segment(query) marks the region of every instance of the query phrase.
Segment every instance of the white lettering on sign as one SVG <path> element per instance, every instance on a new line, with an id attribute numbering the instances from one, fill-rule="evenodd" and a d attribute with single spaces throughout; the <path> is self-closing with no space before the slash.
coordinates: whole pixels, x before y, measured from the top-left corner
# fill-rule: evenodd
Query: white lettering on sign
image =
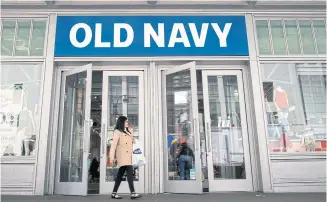
<path id="1" fill-rule="evenodd" d="M 123 47 L 127 47 L 131 45 L 134 39 L 134 33 L 133 29 L 129 24 L 123 23 L 117 23 L 115 24 L 114 25 L 114 47 L 118 47 L 122 48 Z M 125 41 L 121 41 L 121 30 L 124 29 L 126 31 L 127 35 L 126 39 Z"/>
<path id="2" fill-rule="evenodd" d="M 219 41 L 219 47 L 227 47 L 227 40 L 230 30 L 232 26 L 232 23 L 226 23 L 222 31 L 218 24 L 219 23 L 202 23 L 199 31 L 195 23 L 189 23 L 186 28 L 183 23 L 174 23 L 172 29 L 170 36 L 169 35 L 168 47 L 174 47 L 178 43 L 182 43 L 186 47 L 191 47 L 190 37 L 193 39 L 195 47 L 204 47 L 205 45 L 208 32 L 210 27 L 215 33 Z M 134 37 L 134 31 L 130 24 L 124 23 L 114 23 L 113 28 L 113 47 L 122 48 L 129 47 L 133 43 Z M 84 23 L 77 23 L 71 28 L 70 33 L 70 41 L 73 46 L 77 48 L 83 48 L 87 46 L 91 43 L 93 37 L 92 34 L 92 30 L 90 26 Z M 155 42 L 158 47 L 166 47 L 165 31 L 165 27 L 164 23 L 158 23 L 158 28 L 156 31 L 150 23 L 145 23 L 143 29 L 144 27 L 144 47 L 151 47 L 151 39 Z M 111 42 L 107 41 L 102 41 L 102 32 L 103 28 L 101 23 L 96 23 L 95 26 L 94 47 L 103 48 L 111 48 Z M 82 41 L 77 41 L 77 33 L 80 29 L 84 30 L 85 36 Z M 126 39 L 122 39 L 121 35 L 122 31 L 126 31 Z M 188 36 L 187 28 L 191 34 Z"/>
<path id="3" fill-rule="evenodd" d="M 89 25 L 88 25 L 84 23 L 78 23 L 73 26 L 70 31 L 70 41 L 72 44 L 74 46 L 78 48 L 83 48 L 85 47 L 91 42 L 92 38 L 92 31 Z M 84 29 L 85 33 L 85 37 L 83 41 L 81 42 L 77 41 L 77 31 L 80 29 Z"/>
<path id="4" fill-rule="evenodd" d="M 151 47 L 151 38 L 154 40 L 158 47 L 165 47 L 165 42 L 164 27 L 164 23 L 159 23 L 158 26 L 158 32 L 157 34 L 150 23 L 145 23 L 144 26 L 144 47 Z"/>
<path id="5" fill-rule="evenodd" d="M 189 23 L 189 27 L 194 41 L 196 47 L 204 47 L 205 45 L 206 38 L 209 26 L 209 23 L 203 23 L 201 27 L 201 31 L 200 34 L 199 34 L 197 29 L 195 23 Z"/>
<path id="6" fill-rule="evenodd" d="M 175 43 L 183 43 L 184 45 L 184 47 L 189 47 L 191 46 L 188 38 L 187 35 L 184 25 L 181 23 L 174 23 L 171 34 L 170 39 L 168 45 L 168 47 L 174 47 L 175 45 Z M 180 35 L 180 37 L 177 36 Z"/>
<path id="7" fill-rule="evenodd" d="M 102 42 L 102 24 L 100 23 L 96 23 L 95 32 L 95 47 L 108 47 L 108 49 L 111 45 L 111 43 L 109 42 Z"/>
<path id="8" fill-rule="evenodd" d="M 227 47 L 227 39 L 230 29 L 232 25 L 232 23 L 226 23 L 222 32 L 218 24 L 216 23 L 211 23 L 212 26 L 217 35 L 218 39 L 219 37 L 220 47 Z"/>

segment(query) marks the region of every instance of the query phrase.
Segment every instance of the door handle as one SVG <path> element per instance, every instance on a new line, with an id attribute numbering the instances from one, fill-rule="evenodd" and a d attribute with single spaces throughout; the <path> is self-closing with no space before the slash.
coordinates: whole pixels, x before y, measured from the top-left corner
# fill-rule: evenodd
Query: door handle
<path id="1" fill-rule="evenodd" d="M 105 147 L 107 135 L 107 131 L 106 124 L 102 124 L 102 128 L 101 130 L 102 136 L 101 135 L 102 146 L 101 157 L 103 157 L 105 152 Z"/>
<path id="2" fill-rule="evenodd" d="M 194 146 L 196 151 L 199 151 L 198 145 L 200 142 L 200 140 L 198 136 L 198 133 L 197 129 L 198 129 L 197 125 L 198 123 L 196 118 L 194 118 L 193 121 L 193 130 L 194 142 Z"/>
<path id="3" fill-rule="evenodd" d="M 83 138 L 83 149 L 84 153 L 87 153 L 89 149 L 88 146 L 87 141 L 91 141 L 89 140 L 87 140 L 88 135 L 87 134 L 89 130 L 90 132 L 90 129 L 88 123 L 89 123 L 88 120 L 84 120 L 84 124 L 83 131 L 84 129 Z"/>
<path id="4" fill-rule="evenodd" d="M 212 148 L 211 141 L 211 137 L 210 124 L 209 126 L 210 122 L 207 122 L 206 125 L 206 132 L 207 136 L 206 134 L 208 141 L 208 152 L 211 153 L 211 146 Z"/>

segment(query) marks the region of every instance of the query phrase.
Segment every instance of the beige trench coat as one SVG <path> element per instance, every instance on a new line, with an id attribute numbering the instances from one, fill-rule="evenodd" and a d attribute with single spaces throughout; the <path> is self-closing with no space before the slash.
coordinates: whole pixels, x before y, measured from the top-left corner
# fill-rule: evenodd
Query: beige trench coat
<path id="1" fill-rule="evenodd" d="M 131 130 L 130 129 L 131 135 L 129 135 L 125 133 L 115 129 L 112 142 L 109 155 L 109 159 L 114 159 L 116 154 L 118 166 L 119 167 L 123 166 L 132 165 L 132 161 L 133 143 L 133 131 Z"/>

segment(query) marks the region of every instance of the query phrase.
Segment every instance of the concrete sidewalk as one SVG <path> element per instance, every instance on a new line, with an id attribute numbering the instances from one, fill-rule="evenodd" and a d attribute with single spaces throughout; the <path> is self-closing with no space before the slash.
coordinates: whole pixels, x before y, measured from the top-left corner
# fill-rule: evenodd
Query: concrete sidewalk
<path id="1" fill-rule="evenodd" d="M 326 202 L 326 194 L 322 193 L 290 193 L 274 194 L 252 193 L 212 193 L 208 194 L 198 195 L 167 194 L 149 195 L 145 195 L 142 199 L 138 199 L 137 201 L 150 202 L 167 202 L 171 201 L 182 202 Z M 86 197 L 76 196 L 1 196 L 3 202 L 17 202 L 21 201 L 28 202 L 90 202 L 100 202 L 115 201 L 117 200 L 110 199 L 109 196 L 99 195 L 91 195 Z M 131 201 L 127 195 L 123 199 L 117 201 L 124 202 Z"/>

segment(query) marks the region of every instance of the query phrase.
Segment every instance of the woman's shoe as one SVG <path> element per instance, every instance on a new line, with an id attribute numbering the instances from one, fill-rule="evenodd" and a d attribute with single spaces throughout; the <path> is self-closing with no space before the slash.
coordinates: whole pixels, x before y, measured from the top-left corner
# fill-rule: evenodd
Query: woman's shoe
<path id="1" fill-rule="evenodd" d="M 134 193 L 131 194 L 131 199 L 137 199 L 142 197 L 142 195 Z"/>
<path id="2" fill-rule="evenodd" d="M 111 196 L 112 199 L 121 199 L 123 198 L 115 193 L 114 192 Z"/>

